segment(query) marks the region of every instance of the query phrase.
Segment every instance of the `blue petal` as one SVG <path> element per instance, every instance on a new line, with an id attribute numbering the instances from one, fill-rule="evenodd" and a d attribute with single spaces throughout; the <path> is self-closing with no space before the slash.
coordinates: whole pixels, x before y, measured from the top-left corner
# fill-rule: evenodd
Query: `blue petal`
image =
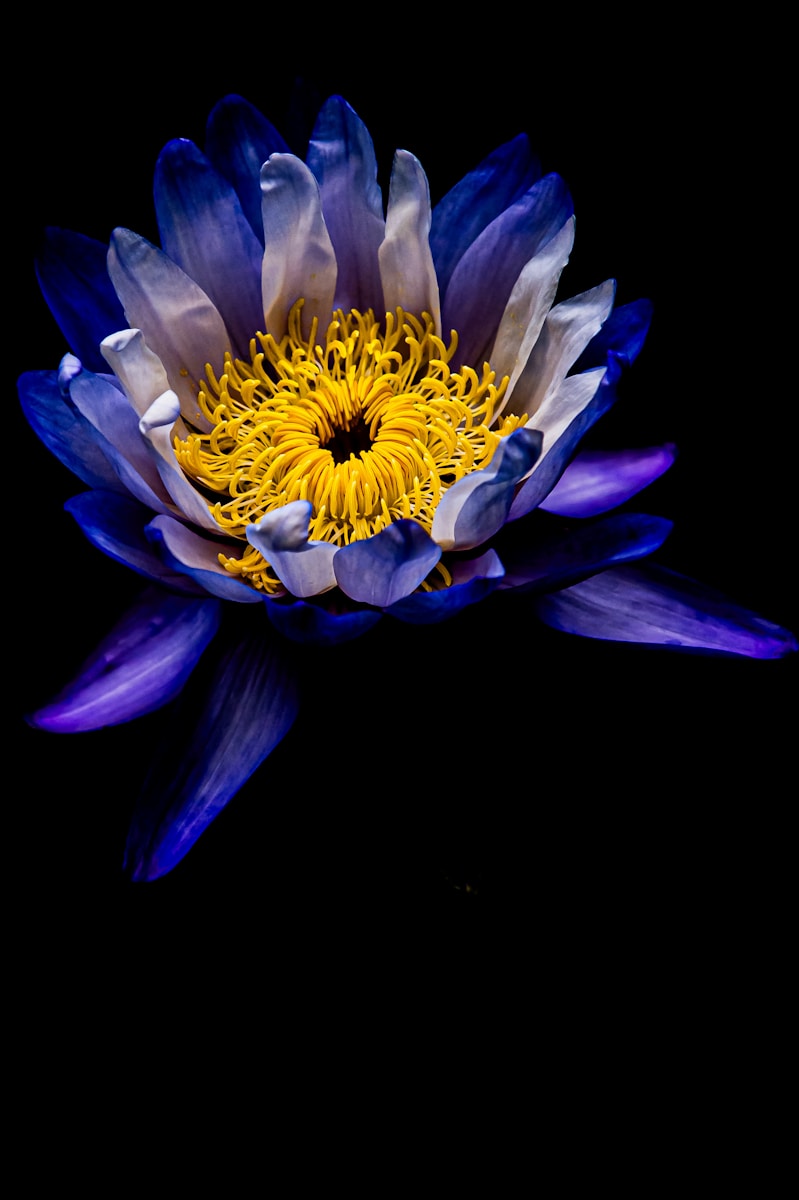
<path id="1" fill-rule="evenodd" d="M 43 295 L 67 341 L 72 352 L 91 370 L 102 371 L 107 369 L 98 347 L 103 338 L 128 324 L 108 274 L 106 258 L 107 246 L 83 235 L 65 229 L 49 228 L 45 232 L 43 246 L 36 260 L 36 272 Z"/>
<path id="2" fill-rule="evenodd" d="M 510 293 L 524 267 L 563 226 L 573 214 L 573 204 L 563 181 L 557 175 L 548 175 L 539 181 L 489 225 L 470 246 L 454 270 L 442 302 L 442 325 L 445 330 L 456 329 L 459 335 L 458 362 L 478 366 L 487 360 Z"/>
<path id="3" fill-rule="evenodd" d="M 381 608 L 390 606 L 415 590 L 440 559 L 441 549 L 415 520 L 403 519 L 390 525 L 373 537 L 351 543 L 338 551 L 333 563 L 336 579 L 340 587 L 351 599 Z"/>
<path id="4" fill-rule="evenodd" d="M 274 599 L 267 598 L 265 602 L 269 618 L 280 633 L 293 641 L 309 645 L 330 646 L 353 640 L 369 630 L 382 618 L 382 611 L 368 608 L 347 609 L 341 612 L 337 612 L 327 607 L 324 602 L 307 602 L 302 600 Z"/>
<path id="5" fill-rule="evenodd" d="M 385 233 L 381 192 L 377 182 L 377 165 L 373 145 L 366 127 L 350 106 L 339 96 L 332 96 L 319 112 L 308 149 L 307 164 L 319 183 L 324 219 L 329 231 L 338 264 L 335 304 L 345 312 L 354 307 L 362 312 L 371 307 L 380 315 L 382 303 L 382 291 L 378 269 L 378 249 Z"/>
<path id="6" fill-rule="evenodd" d="M 222 99 L 211 111 L 207 124 L 205 149 L 208 157 L 214 165 L 236 190 L 244 212 L 259 241 L 263 244 L 263 230 L 260 179 L 260 169 L 270 155 L 277 152 L 288 153 L 290 148 L 276 129 L 254 106 L 240 96 L 233 94 Z"/>
<path id="7" fill-rule="evenodd" d="M 617 507 L 661 476 L 673 463 L 676 457 L 676 447 L 672 444 L 641 449 L 613 451 L 586 451 L 578 454 L 566 469 L 554 488 L 540 504 L 541 509 L 561 516 L 591 517 Z"/>
<path id="8" fill-rule="evenodd" d="M 545 623 L 557 629 L 587 637 L 664 646 L 670 649 L 694 650 L 767 659 L 779 658 L 797 650 L 799 644 L 792 633 L 735 604 L 722 594 L 700 583 L 662 567 L 647 564 L 641 567 L 623 567 L 613 568 L 565 590 L 542 598 L 537 603 L 538 614 Z"/>
<path id="9" fill-rule="evenodd" d="M 643 557 L 659 549 L 671 530 L 673 523 L 663 518 L 641 514 L 616 514 L 599 520 L 571 525 L 565 528 L 558 524 L 553 532 L 546 532 L 548 524 L 532 526 L 529 521 L 511 525 L 498 539 L 497 548 L 505 568 L 505 576 L 500 587 L 542 591 L 563 588 L 613 564 Z"/>
<path id="10" fill-rule="evenodd" d="M 182 697 L 160 755 L 152 767 L 134 811 L 126 849 L 125 868 L 134 881 L 152 880 L 167 873 L 183 858 L 206 828 L 289 731 L 298 711 L 298 692 L 279 638 L 261 623 L 253 633 L 219 647 L 209 658 L 216 659 L 206 672 L 204 665 Z"/>
<path id="11" fill-rule="evenodd" d="M 540 178 L 540 167 L 537 159 L 532 155 L 527 137 L 523 134 L 498 148 L 453 187 L 433 209 L 430 241 L 442 296 L 445 291 L 455 267 L 465 251 L 488 224 L 522 196 Z"/>
<path id="12" fill-rule="evenodd" d="M 188 578 L 178 574 L 154 553 L 144 531 L 147 523 L 152 517 L 152 512 L 131 498 L 107 491 L 95 490 L 74 496 L 63 506 L 74 518 L 89 541 L 110 557 L 149 579 L 194 595 L 203 593 Z"/>
<path id="13" fill-rule="evenodd" d="M 261 267 L 263 248 L 247 222 L 233 187 L 218 173 L 192 142 L 176 138 L 163 149 L 156 165 L 154 183 L 155 208 L 163 250 L 189 276 L 198 284 L 220 312 L 239 355 L 247 359 L 250 339 L 264 326 L 264 317 L 261 296 Z"/>
<path id="14" fill-rule="evenodd" d="M 631 364 L 641 351 L 651 323 L 653 307 L 649 300 L 639 300 L 614 309 L 605 323 L 586 348 L 575 366 L 575 371 L 581 372 L 607 363 L 612 354 L 626 366 Z"/>
<path id="15" fill-rule="evenodd" d="M 181 597 L 152 588 L 147 590 L 103 640 L 72 682 L 51 702 L 28 718 L 32 725 L 53 732 L 74 733 L 126 722 L 161 707 L 179 693 L 217 629 L 220 616 L 218 601 Z"/>
<path id="16" fill-rule="evenodd" d="M 101 450 L 94 427 L 72 405 L 59 384 L 57 371 L 35 371 L 23 374 L 18 381 L 18 390 L 24 414 L 33 430 L 52 454 L 89 487 L 123 491 L 123 485 L 105 453 Z"/>
<path id="17" fill-rule="evenodd" d="M 499 586 L 504 574 L 503 564 L 494 550 L 489 550 L 477 559 L 461 562 L 453 569 L 453 582 L 450 587 L 430 592 L 417 591 L 387 609 L 387 614 L 410 624 L 432 624 L 448 619 L 466 607 L 482 600 Z"/>
<path id="18" fill-rule="evenodd" d="M 333 567 L 333 561 L 338 551 L 334 543 L 308 540 L 309 520 L 312 508 L 309 501 L 294 501 L 268 513 L 257 522 L 248 526 L 246 530 L 247 540 L 272 567 L 283 584 L 292 595 L 302 598 L 317 595 L 333 588 L 336 582 Z"/>
<path id="19" fill-rule="evenodd" d="M 231 544 L 204 537 L 191 528 L 169 515 L 161 515 L 150 521 L 145 530 L 146 539 L 158 546 L 162 560 L 183 580 L 184 587 L 190 587 L 192 581 L 205 592 L 222 599 L 242 603 L 257 603 L 263 599 L 263 595 L 227 571 L 218 560 L 219 553 L 231 554 L 235 546 Z"/>

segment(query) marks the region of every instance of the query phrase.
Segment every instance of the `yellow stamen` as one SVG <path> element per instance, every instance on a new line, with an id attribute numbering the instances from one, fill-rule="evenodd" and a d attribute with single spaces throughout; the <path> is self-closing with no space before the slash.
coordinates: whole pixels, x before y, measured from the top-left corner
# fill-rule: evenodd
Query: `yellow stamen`
<path id="1" fill-rule="evenodd" d="M 500 440 L 525 421 L 512 415 L 490 428 L 507 386 L 507 377 L 498 384 L 487 362 L 480 375 L 469 366 L 453 372 L 449 366 L 457 345 L 456 333 L 448 346 L 436 334 L 429 314 L 418 318 L 398 308 L 378 323 L 372 310 L 335 311 L 322 343 L 315 320 L 308 341 L 301 336 L 301 299 L 290 310 L 287 334 L 278 343 L 272 335 L 259 333 L 250 341 L 250 363 L 227 356 L 218 378 L 210 363 L 197 400 L 211 427 L 208 432 L 193 430 L 175 441 L 175 453 L 185 473 L 209 495 L 209 508 L 226 534 L 245 543 L 241 558 L 219 556 L 226 568 L 271 595 L 283 589 L 263 557 L 246 543 L 246 529 L 274 509 L 299 499 L 311 502 L 310 538 L 342 545 L 372 536 L 397 519 L 412 518 L 430 532 L 436 508 L 446 490 L 465 475 L 488 465 Z M 443 567 L 423 587 L 449 586 L 449 575 Z"/>

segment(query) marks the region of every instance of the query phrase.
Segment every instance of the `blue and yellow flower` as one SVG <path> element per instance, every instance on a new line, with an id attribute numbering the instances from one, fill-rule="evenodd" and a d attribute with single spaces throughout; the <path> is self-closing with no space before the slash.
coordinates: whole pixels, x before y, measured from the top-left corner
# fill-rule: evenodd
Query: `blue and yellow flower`
<path id="1" fill-rule="evenodd" d="M 543 175 L 523 135 L 500 147 L 432 207 L 425 172 L 412 153 L 396 151 L 384 210 L 373 144 L 361 120 L 342 98 L 332 97 L 318 114 L 306 161 L 294 155 L 272 125 L 243 98 L 229 95 L 210 114 L 205 152 L 186 140 L 169 142 L 155 166 L 155 203 L 161 247 L 126 229 L 116 229 L 108 247 L 71 231 L 50 230 L 37 266 L 41 287 L 70 347 L 58 370 L 28 372 L 19 383 L 24 412 L 44 443 L 89 487 L 66 505 L 91 543 L 146 578 L 148 587 L 62 694 L 29 718 L 39 728 L 70 733 L 127 721 L 173 701 L 211 646 L 205 705 L 197 716 L 194 748 L 143 798 L 133 818 L 127 866 L 133 878 L 152 878 L 169 871 L 292 726 L 299 703 L 290 643 L 325 646 L 362 635 L 385 616 L 409 624 L 439 622 L 501 589 L 523 589 L 541 620 L 580 635 L 768 658 L 797 648 L 792 635 L 694 582 L 641 561 L 659 548 L 670 530 L 668 520 L 619 508 L 672 465 L 673 445 L 610 453 L 578 449 L 585 432 L 613 405 L 619 376 L 641 350 L 651 315 L 646 300 L 615 308 L 612 279 L 565 301 L 556 295 L 575 237 L 570 193 L 558 175 Z"/>

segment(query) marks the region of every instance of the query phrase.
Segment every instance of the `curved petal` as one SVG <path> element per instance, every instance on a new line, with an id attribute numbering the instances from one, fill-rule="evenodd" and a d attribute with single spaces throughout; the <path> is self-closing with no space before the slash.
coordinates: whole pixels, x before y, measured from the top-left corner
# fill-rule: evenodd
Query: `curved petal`
<path id="1" fill-rule="evenodd" d="M 152 516 L 152 512 L 129 497 L 106 491 L 95 490 L 77 495 L 66 502 L 65 508 L 74 518 L 89 541 L 110 557 L 149 579 L 194 595 L 203 593 L 191 580 L 178 574 L 155 554 L 145 535 L 145 526 Z"/>
<path id="2" fill-rule="evenodd" d="M 158 397 L 139 421 L 139 431 L 149 442 L 154 452 L 156 465 L 164 487 L 181 513 L 199 527 L 219 534 L 220 529 L 201 494 L 197 491 L 179 466 L 172 443 L 173 432 L 180 415 L 178 398 L 173 391 L 169 391 Z"/>
<path id="3" fill-rule="evenodd" d="M 226 353 L 231 347 L 230 336 L 219 313 L 206 294 L 166 254 L 130 230 L 117 229 L 112 236 L 108 257 L 109 273 L 125 310 L 128 326 L 141 329 L 147 344 L 164 365 L 173 391 L 180 397 L 181 410 L 186 418 L 205 430 L 209 425 L 198 409 L 197 398 L 200 383 L 205 380 L 205 367 L 208 362 L 220 371 Z"/>
<path id="4" fill-rule="evenodd" d="M 179 693 L 217 629 L 220 617 L 218 601 L 181 597 L 152 588 L 146 591 L 103 640 L 72 682 L 50 703 L 27 719 L 33 726 L 53 732 L 71 733 L 95 729 L 128 721 L 161 707 Z"/>
<path id="5" fill-rule="evenodd" d="M 647 564 L 641 567 L 612 568 L 563 591 L 542 598 L 537 604 L 538 615 L 547 624 L 557 629 L 587 637 L 666 646 L 670 649 L 695 650 L 767 659 L 779 658 L 798 649 L 797 639 L 790 632 L 735 604 L 722 594 L 695 581 L 662 567 Z"/>
<path id="6" fill-rule="evenodd" d="M 441 293 L 445 293 L 454 268 L 466 250 L 488 224 L 522 196 L 540 177 L 540 167 L 537 159 L 532 155 L 527 136 L 522 134 L 496 149 L 451 189 L 433 208 L 430 241 Z"/>
<path id="7" fill-rule="evenodd" d="M 418 316 L 427 311 L 432 318 L 437 332 L 441 334 L 441 316 L 438 284 L 429 243 L 431 215 L 428 182 L 420 163 L 407 151 L 398 150 L 395 155 L 391 175 L 384 241 L 379 250 L 379 264 L 385 310 L 392 312 L 399 306 Z"/>
<path id="8" fill-rule="evenodd" d="M 18 379 L 18 391 L 23 412 L 32 429 L 51 453 L 89 487 L 124 491 L 124 487 L 101 445 L 95 429 L 67 400 L 56 371 L 34 371 L 25 373 Z"/>
<path id="9" fill-rule="evenodd" d="M 267 597 L 265 603 L 269 619 L 280 633 L 291 640 L 305 645 L 330 646 L 344 643 L 360 636 L 382 619 L 383 613 L 379 610 L 367 608 L 348 608 L 343 611 L 335 611 L 321 604 L 299 600 L 274 600 Z"/>
<path id="10" fill-rule="evenodd" d="M 98 347 L 103 337 L 126 324 L 122 307 L 110 280 L 107 267 L 107 245 L 69 230 L 49 228 L 45 231 L 42 247 L 35 262 L 37 277 L 44 297 L 71 349 L 90 370 L 103 371 L 104 365 Z"/>
<path id="11" fill-rule="evenodd" d="M 448 619 L 468 606 L 482 600 L 499 586 L 504 575 L 504 567 L 495 551 L 490 549 L 476 559 L 459 561 L 454 565 L 452 573 L 453 579 L 451 586 L 443 589 L 429 592 L 417 591 L 387 608 L 387 614 L 410 624 L 432 624 Z"/>
<path id="12" fill-rule="evenodd" d="M 183 695 L 174 715 L 174 723 L 149 774 L 133 813 L 125 855 L 125 869 L 134 881 L 152 880 L 167 873 L 181 860 L 212 821 L 289 731 L 299 710 L 297 689 L 278 637 L 271 635 L 263 622 L 254 631 L 221 646 L 208 657 L 215 660 L 206 671 L 206 663 Z"/>
<path id="13" fill-rule="evenodd" d="M 571 198 L 562 180 L 557 175 L 548 175 L 539 181 L 487 226 L 469 247 L 454 270 L 442 302 L 442 320 L 446 329 L 456 328 L 459 336 L 458 361 L 476 366 L 487 360 L 511 292 L 524 267 L 563 227 L 573 213 Z"/>
<path id="14" fill-rule="evenodd" d="M 186 582 L 190 579 L 205 591 L 221 599 L 243 603 L 257 603 L 264 599 L 262 595 L 226 570 L 219 560 L 219 553 L 229 556 L 233 547 L 230 543 L 203 537 L 179 521 L 169 516 L 158 516 L 148 523 L 145 531 L 146 537 L 159 546 L 163 560 Z"/>
<path id="15" fill-rule="evenodd" d="M 263 247 L 248 223 L 234 189 L 218 172 L 191 141 L 176 138 L 164 148 L 156 164 L 154 183 L 154 199 L 161 244 L 164 251 L 205 293 L 221 314 L 239 357 L 248 358 L 249 341 L 264 325 L 261 291 L 261 267 Z"/>
<path id="16" fill-rule="evenodd" d="M 291 155 L 274 153 L 261 170 L 262 213 L 265 242 L 262 276 L 262 298 L 267 330 L 279 341 L 287 331 L 287 316 L 296 300 L 303 298 L 302 328 L 305 338 L 310 336 L 313 319 L 317 317 L 322 330 L 326 330 L 332 315 L 336 287 L 337 267 L 333 246 L 323 217 L 319 186 L 304 162 Z"/>
<path id="17" fill-rule="evenodd" d="M 542 438 L 538 431 L 522 428 L 500 441 L 489 466 L 461 479 L 447 491 L 438 506 L 433 521 L 432 536 L 443 549 L 468 549 L 482 544 L 504 524 L 509 512 L 516 485 L 529 471 L 540 453 Z"/>
<path id="18" fill-rule="evenodd" d="M 307 164 L 319 183 L 324 220 L 329 231 L 338 264 L 335 305 L 346 313 L 353 307 L 363 312 L 372 307 L 379 318 L 383 309 L 382 289 L 378 267 L 378 249 L 385 235 L 382 196 L 377 181 L 377 164 L 371 138 L 364 124 L 350 106 L 339 96 L 332 96 L 323 106 L 318 115 L 308 149 Z"/>
<path id="19" fill-rule="evenodd" d="M 605 365 L 611 356 L 621 361 L 626 367 L 636 359 L 642 348 L 651 324 L 653 309 L 652 301 L 638 300 L 615 308 L 581 355 L 574 367 L 576 371 L 583 371 L 596 366 Z"/>
<path id="20" fill-rule="evenodd" d="M 205 147 L 207 156 L 217 169 L 236 189 L 244 213 L 259 241 L 263 244 L 263 225 L 261 207 L 260 169 L 272 153 L 289 153 L 289 147 L 275 127 L 251 104 L 239 95 L 231 94 L 219 101 L 212 110 L 207 122 Z"/>
<path id="21" fill-rule="evenodd" d="M 526 590 L 549 591 L 566 587 L 613 564 L 641 558 L 654 552 L 662 545 L 672 528 L 672 522 L 660 517 L 625 513 L 564 527 L 558 525 L 553 532 L 531 536 L 531 530 L 515 525 L 508 527 L 507 536 L 501 535 L 497 547 L 505 567 L 505 577 L 499 585 L 503 588 L 522 588 Z"/>
<path id="22" fill-rule="evenodd" d="M 266 514 L 260 521 L 247 527 L 247 541 L 263 555 L 292 596 L 303 598 L 320 594 L 335 587 L 336 581 L 332 565 L 338 548 L 330 542 L 308 540 L 309 521 L 312 507 L 308 501 L 295 501 Z"/>
<path id="23" fill-rule="evenodd" d="M 553 489 L 540 504 L 541 509 L 566 517 L 591 517 L 617 507 L 646 487 L 670 468 L 676 457 L 676 448 L 672 443 L 648 448 L 613 451 L 583 451 L 569 464 Z"/>
<path id="24" fill-rule="evenodd" d="M 134 410 L 140 417 L 144 415 L 153 402 L 169 388 L 169 382 L 163 365 L 158 357 L 147 347 L 140 329 L 124 329 L 116 332 L 103 339 L 100 347 L 104 358 L 119 380 Z"/>
<path id="25" fill-rule="evenodd" d="M 365 540 L 353 542 L 339 550 L 334 562 L 335 576 L 340 588 L 353 600 L 386 609 L 415 590 L 437 563 L 441 555 L 441 549 L 417 522 L 409 519 L 403 519 L 389 525 L 379 533 Z"/>

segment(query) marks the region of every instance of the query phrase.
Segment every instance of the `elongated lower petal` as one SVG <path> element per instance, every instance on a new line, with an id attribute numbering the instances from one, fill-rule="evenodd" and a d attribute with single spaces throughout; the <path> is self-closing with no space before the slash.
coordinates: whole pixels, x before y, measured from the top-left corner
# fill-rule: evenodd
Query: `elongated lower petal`
<path id="1" fill-rule="evenodd" d="M 563 516 L 591 517 L 619 506 L 663 474 L 673 463 L 676 457 L 676 447 L 672 444 L 641 449 L 612 451 L 583 451 L 569 464 L 553 489 L 540 504 L 541 509 Z"/>
<path id="2" fill-rule="evenodd" d="M 441 549 L 414 520 L 401 520 L 388 526 L 378 534 L 365 540 L 353 542 L 339 550 L 334 563 L 335 576 L 340 587 L 351 599 L 385 609 L 410 594 L 423 581 L 441 557 Z"/>
<path id="3" fill-rule="evenodd" d="M 149 588 L 106 636 L 69 685 L 50 703 L 29 717 L 31 725 L 53 732 L 74 733 L 126 722 L 163 706 L 179 693 L 217 629 L 220 617 L 220 607 L 217 601 L 183 597 Z"/>
<path id="4" fill-rule="evenodd" d="M 126 848 L 125 869 L 134 881 L 152 880 L 170 871 L 186 854 L 206 828 L 289 731 L 298 711 L 297 689 L 279 638 L 269 633 L 268 626 L 261 625 L 236 641 L 221 645 L 215 661 L 192 682 L 174 712 L 174 727 L 170 729 L 134 810 Z"/>
<path id="5" fill-rule="evenodd" d="M 543 597 L 537 604 L 538 615 L 547 624 L 557 629 L 587 637 L 664 646 L 670 649 L 703 651 L 773 660 L 797 650 L 797 640 L 790 632 L 737 605 L 722 594 L 696 581 L 659 566 L 645 566 L 613 568 L 557 593 Z"/>

